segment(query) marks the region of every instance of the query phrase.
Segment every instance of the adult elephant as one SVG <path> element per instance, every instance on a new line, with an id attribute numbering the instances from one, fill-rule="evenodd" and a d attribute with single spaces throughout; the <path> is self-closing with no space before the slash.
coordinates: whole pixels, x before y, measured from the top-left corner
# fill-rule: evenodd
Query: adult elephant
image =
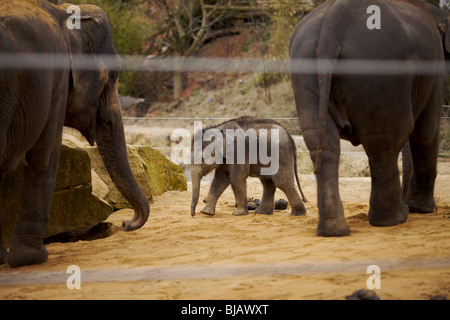
<path id="1" fill-rule="evenodd" d="M 374 0 L 369 2 L 357 0 L 328 0 L 302 19 L 293 34 L 290 45 L 290 58 L 293 67 L 297 59 L 316 59 L 317 72 L 302 73 L 291 67 L 291 77 L 297 111 L 303 135 L 315 167 L 318 192 L 319 222 L 316 234 L 322 236 L 344 236 L 350 234 L 350 230 L 346 222 L 338 188 L 338 170 L 340 151 L 339 138 L 347 139 L 355 145 L 362 144 L 368 156 L 372 180 L 370 201 L 369 222 L 376 226 L 390 226 L 406 222 L 409 210 L 422 213 L 437 211 L 433 196 L 436 173 L 440 117 L 443 101 L 444 51 L 450 52 L 450 39 L 449 26 L 445 16 L 439 8 L 421 1 L 402 1 Z M 400 60 L 414 67 L 423 62 L 434 62 L 425 72 L 413 68 L 406 72 L 385 74 L 380 70 L 376 73 L 347 73 L 339 68 L 344 60 Z M 413 174 L 406 203 L 402 196 L 397 160 L 400 151 L 409 137 L 413 164 Z"/>
<path id="2" fill-rule="evenodd" d="M 92 145 L 96 142 L 110 176 L 117 187 L 134 208 L 135 214 L 131 221 L 125 221 L 122 227 L 125 231 L 137 229 L 145 223 L 149 214 L 149 203 L 133 176 L 128 161 L 117 89 L 118 83 L 118 70 L 110 70 L 102 57 L 109 55 L 119 67 L 120 59 L 112 43 L 110 27 L 105 13 L 98 7 L 90 5 L 81 6 L 80 28 L 68 28 L 67 19 L 72 15 L 65 12 L 68 5 L 55 6 L 43 0 L 28 1 L 14 0 L 0 4 L 0 55 L 13 57 L 25 53 L 50 54 L 46 58 L 58 57 L 67 68 L 47 66 L 43 62 L 42 67 L 32 69 L 20 68 L 0 68 L 0 173 L 8 172 L 25 163 L 20 213 L 15 226 L 8 256 L 2 240 L 0 251 L 0 263 L 8 262 L 13 267 L 46 262 L 48 254 L 43 244 L 43 236 L 48 218 L 59 160 L 63 125 L 78 129 Z M 80 60 L 82 53 L 91 58 L 89 66 Z"/>

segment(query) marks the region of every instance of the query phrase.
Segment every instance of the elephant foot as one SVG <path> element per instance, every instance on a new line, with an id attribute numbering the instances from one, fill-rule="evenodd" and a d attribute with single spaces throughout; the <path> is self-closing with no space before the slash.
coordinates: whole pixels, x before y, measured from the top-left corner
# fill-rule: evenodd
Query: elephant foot
<path id="1" fill-rule="evenodd" d="M 260 206 L 255 210 L 255 214 L 256 214 L 272 215 L 273 213 L 273 209 L 274 211 L 273 207 L 269 208 L 265 208 Z"/>
<path id="2" fill-rule="evenodd" d="M 408 209 L 406 205 L 396 210 L 376 210 L 371 208 L 368 215 L 369 219 L 369 223 L 373 226 L 394 226 L 406 222 L 408 219 Z"/>
<path id="3" fill-rule="evenodd" d="M 48 258 L 48 253 L 45 247 L 42 244 L 39 248 L 34 247 L 30 247 L 22 245 L 12 245 L 7 259 L 8 263 L 11 267 L 16 267 L 28 265 L 39 264 L 46 262 Z"/>
<path id="4" fill-rule="evenodd" d="M 255 209 L 255 213 L 258 214 L 266 214 L 264 215 L 269 216 L 273 215 L 273 209 L 272 211 L 256 210 Z"/>
<path id="5" fill-rule="evenodd" d="M 8 254 L 6 248 L 2 245 L 0 248 L 0 265 L 1 265 L 7 262 L 7 258 Z"/>
<path id="6" fill-rule="evenodd" d="M 233 215 L 238 216 L 247 215 L 249 214 L 247 208 L 238 208 L 233 211 Z"/>
<path id="7" fill-rule="evenodd" d="M 212 208 L 208 206 L 206 206 L 201 210 L 201 214 L 202 213 L 206 215 L 212 216 L 215 215 L 215 208 Z"/>
<path id="8" fill-rule="evenodd" d="M 433 198 L 429 199 L 418 199 L 416 198 L 412 200 L 407 200 L 406 202 L 408 206 L 410 214 L 411 213 L 436 213 L 437 211 L 437 207 L 435 202 Z"/>
<path id="9" fill-rule="evenodd" d="M 346 236 L 350 234 L 350 229 L 346 222 L 343 216 L 342 217 L 323 219 L 325 218 L 320 218 L 316 233 L 318 236 L 329 237 L 337 237 Z"/>
<path id="10" fill-rule="evenodd" d="M 290 215 L 293 216 L 299 216 L 306 215 L 306 208 L 302 205 L 297 207 L 293 207 L 292 206 Z"/>

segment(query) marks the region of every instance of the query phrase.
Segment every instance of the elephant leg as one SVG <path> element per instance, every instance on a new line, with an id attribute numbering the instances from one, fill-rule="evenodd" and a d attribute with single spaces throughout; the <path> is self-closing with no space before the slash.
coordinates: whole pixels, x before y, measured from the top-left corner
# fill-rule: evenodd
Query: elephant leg
<path id="1" fill-rule="evenodd" d="M 317 230 L 317 236 L 344 236 L 349 235 L 350 231 L 345 219 L 343 206 L 340 198 L 338 177 L 339 171 L 339 153 L 325 149 L 322 152 L 322 160 L 320 172 L 316 173 L 319 215 L 319 222 Z M 315 165 L 315 150 L 310 154 Z M 336 144 L 339 145 L 339 139 L 337 139 Z"/>
<path id="2" fill-rule="evenodd" d="M 350 229 L 347 224 L 344 214 L 344 211 L 339 192 L 339 179 L 340 137 L 336 126 L 330 116 L 327 120 L 321 155 L 321 161 L 320 170 L 315 173 L 317 184 L 317 192 L 319 215 L 319 223 L 316 231 L 318 236 L 346 236 L 350 234 Z M 318 135 L 317 128 L 312 128 L 303 131 L 305 142 L 310 152 L 310 156 L 314 166 L 316 168 L 317 154 L 317 137 Z M 302 123 L 302 128 L 308 128 L 308 123 Z M 305 122 L 307 120 L 300 120 Z"/>
<path id="3" fill-rule="evenodd" d="M 260 205 L 258 207 L 255 211 L 256 214 L 261 214 L 272 215 L 274 210 L 274 196 L 276 189 L 276 187 L 274 183 L 271 179 L 260 179 L 261 182 L 263 187 L 263 193 Z"/>
<path id="4" fill-rule="evenodd" d="M 340 198 L 338 178 L 339 171 L 340 143 L 340 138 L 338 129 L 333 119 L 328 114 L 322 145 L 320 170 L 315 174 L 317 183 L 317 194 L 319 213 L 319 223 L 316 231 L 318 236 L 344 236 L 349 235 L 350 231 L 345 219 L 343 206 Z M 318 139 L 319 135 L 319 120 L 317 110 L 311 106 L 319 106 L 319 98 L 315 92 L 319 92 L 317 76 L 303 76 L 293 75 L 292 82 L 297 112 L 305 143 L 310 152 L 310 156 L 314 166 L 316 168 Z"/>
<path id="5" fill-rule="evenodd" d="M 230 183 L 235 196 L 236 204 L 236 208 L 233 213 L 233 215 L 248 215 L 247 202 L 247 187 L 246 180 L 247 176 L 245 173 L 245 168 L 239 165 L 234 165 L 233 171 L 232 169 L 229 174 L 230 178 Z"/>
<path id="6" fill-rule="evenodd" d="M 220 168 L 217 168 L 215 172 L 213 180 L 208 194 L 206 198 L 206 203 L 205 207 L 200 211 L 203 213 L 209 215 L 215 215 L 215 209 L 218 199 L 229 185 L 230 183 L 229 174 Z"/>
<path id="7" fill-rule="evenodd" d="M 6 248 L 4 244 L 3 237 L 1 221 L 1 212 L 0 213 L 0 265 L 6 263 L 7 259 L 7 252 Z M 1 211 L 1 208 L 0 210 Z"/>
<path id="8" fill-rule="evenodd" d="M 403 199 L 397 162 L 400 149 L 395 148 L 381 151 L 371 154 L 370 149 L 365 147 L 369 157 L 369 161 L 371 176 L 371 193 L 370 198 L 369 221 L 371 225 L 378 226 L 393 226 L 407 221 L 408 215 L 408 210 Z"/>
<path id="9" fill-rule="evenodd" d="M 425 140 L 418 132 L 414 132 L 410 139 L 410 147 L 413 166 L 413 172 L 407 197 L 406 202 L 409 208 L 409 212 L 422 213 L 428 213 L 437 212 L 437 207 L 434 198 L 434 187 L 437 174 L 437 158 L 439 142 L 439 126 L 437 125 L 437 129 L 433 136 Z M 427 126 L 428 130 L 431 126 Z"/>
<path id="10" fill-rule="evenodd" d="M 411 180 L 409 192 L 406 201 L 409 208 L 409 212 L 420 213 L 430 213 L 437 212 L 437 207 L 434 198 L 434 186 L 437 173 L 436 161 L 438 148 L 437 147 L 425 147 L 419 143 L 411 143 L 411 152 L 414 165 L 413 175 Z"/>
<path id="11" fill-rule="evenodd" d="M 291 211 L 290 215 L 295 216 L 305 215 L 306 213 L 306 209 L 302 200 L 300 197 L 296 187 L 293 181 L 289 183 L 278 184 L 277 187 L 281 189 L 285 194 L 288 199 L 289 203 L 291 207 Z"/>
<path id="12" fill-rule="evenodd" d="M 8 257 L 8 262 L 11 267 L 15 267 L 24 265 L 37 264 L 47 261 L 48 253 L 43 244 L 43 238 L 49 216 L 51 203 L 56 177 L 60 153 L 60 145 L 56 146 L 53 137 L 53 150 L 50 150 L 49 155 L 46 154 L 42 145 L 38 143 L 27 155 L 27 160 L 28 164 L 25 168 L 25 174 L 22 188 L 21 205 L 20 211 L 15 226 L 11 241 L 10 251 Z"/>
<path id="13" fill-rule="evenodd" d="M 4 244 L 3 237 L 2 223 L 2 219 L 1 206 L 0 208 L 0 265 L 6 263 L 7 255 L 7 251 Z M 0 187 L 1 185 L 1 172 L 0 174 Z"/>

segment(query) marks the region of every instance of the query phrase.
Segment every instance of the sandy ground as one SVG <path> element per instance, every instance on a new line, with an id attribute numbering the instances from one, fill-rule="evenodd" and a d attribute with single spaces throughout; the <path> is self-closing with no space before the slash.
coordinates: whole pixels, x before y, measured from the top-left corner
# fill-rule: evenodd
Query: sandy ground
<path id="1" fill-rule="evenodd" d="M 289 216 L 289 210 L 278 210 L 271 216 L 250 214 L 246 216 L 233 216 L 234 198 L 229 187 L 220 199 L 216 214 L 213 218 L 200 214 L 193 218 L 189 214 L 191 192 L 168 192 L 156 198 L 151 208 L 151 215 L 145 226 L 135 232 L 118 232 L 105 239 L 72 243 L 54 243 L 47 245 L 49 260 L 45 264 L 12 269 L 4 265 L 0 267 L 0 299 L 279 299 L 342 299 L 357 290 L 367 288 L 367 281 L 372 274 L 366 271 L 371 264 L 379 267 L 381 289 L 374 289 L 381 299 L 427 299 L 436 294 L 450 295 L 450 163 L 440 163 L 435 195 L 439 208 L 438 214 L 411 214 L 406 224 L 383 228 L 370 226 L 367 220 L 370 186 L 370 178 L 342 178 L 340 184 L 340 190 L 351 235 L 343 238 L 322 238 L 315 235 L 318 218 L 316 202 L 316 186 L 314 177 L 302 175 L 301 180 L 303 189 L 309 201 L 306 216 L 296 217 Z M 65 281 L 72 275 L 66 272 L 69 265 L 78 265 L 81 272 L 81 289 L 69 290 Z M 133 214 L 131 210 L 123 210 L 112 214 L 108 220 L 118 226 Z M 259 198 L 262 189 L 258 179 L 248 179 L 248 195 Z M 202 184 L 201 197 L 207 194 L 208 182 Z M 279 189 L 275 198 L 286 198 Z M 202 208 L 202 203 L 198 203 L 197 212 Z"/>

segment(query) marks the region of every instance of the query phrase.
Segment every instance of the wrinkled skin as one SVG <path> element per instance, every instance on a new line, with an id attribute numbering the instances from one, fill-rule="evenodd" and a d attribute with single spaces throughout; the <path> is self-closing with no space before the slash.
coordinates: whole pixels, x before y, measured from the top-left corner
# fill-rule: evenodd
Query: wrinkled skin
<path id="1" fill-rule="evenodd" d="M 440 117 L 443 100 L 444 57 L 450 52 L 449 25 L 443 12 L 430 4 L 417 1 L 389 1 L 329 0 L 302 19 L 291 38 L 290 59 L 330 59 L 331 69 L 312 74 L 291 73 L 292 84 L 298 116 L 305 141 L 315 166 L 318 192 L 319 222 L 316 234 L 323 236 L 345 236 L 351 232 L 345 220 L 338 185 L 338 169 L 340 150 L 339 138 L 347 139 L 355 145 L 362 144 L 369 159 L 372 182 L 369 216 L 369 222 L 375 226 L 391 226 L 407 221 L 409 211 L 426 213 L 437 211 L 433 196 L 437 159 Z M 374 59 L 427 61 L 437 61 L 435 69 L 426 74 L 379 75 L 373 74 L 333 74 L 333 68 L 340 59 Z M 397 160 L 400 151 L 408 140 L 413 166 L 405 202 L 402 196 Z M 369 30 L 365 24 L 370 15 L 365 12 L 370 4 L 379 6 L 381 14 L 381 29 Z"/>
<path id="2" fill-rule="evenodd" d="M 123 230 L 135 230 L 145 223 L 149 214 L 149 203 L 133 176 L 128 162 L 117 90 L 118 71 L 109 70 L 98 54 L 110 54 L 120 66 L 120 59 L 113 45 L 107 17 L 99 7 L 88 5 L 81 6 L 81 29 L 67 29 L 66 20 L 71 15 L 66 13 L 67 4 L 56 6 L 42 0 L 32 2 L 15 0 L 1 3 L 0 8 L 0 53 L 16 53 L 27 52 L 63 54 L 68 69 L 0 69 L 0 173 L 11 171 L 25 163 L 20 212 L 13 232 L 8 255 L 2 240 L 0 250 L 0 263 L 8 262 L 12 267 L 46 262 L 48 254 L 43 244 L 43 237 L 48 219 L 60 154 L 63 125 L 78 129 L 92 145 L 96 142 L 104 162 L 113 182 L 135 210 L 135 215 L 131 221 L 124 221 Z M 79 54 L 88 54 L 96 61 L 96 70 L 83 70 L 79 63 Z"/>
<path id="3" fill-rule="evenodd" d="M 204 161 L 200 164 L 191 165 L 192 190 L 191 215 L 195 216 L 195 209 L 199 198 L 200 184 L 201 178 L 215 169 L 214 177 L 208 194 L 205 200 L 206 204 L 201 212 L 208 215 L 214 215 L 217 202 L 220 196 L 230 184 L 234 193 L 236 202 L 236 208 L 232 214 L 237 215 L 247 215 L 247 189 L 246 180 L 248 176 L 258 177 L 263 185 L 263 193 L 260 206 L 256 209 L 254 213 L 272 215 L 274 208 L 274 195 L 277 188 L 281 189 L 286 195 L 291 206 L 291 214 L 296 216 L 307 214 L 303 203 L 305 201 L 299 182 L 296 164 L 296 150 L 294 142 L 288 132 L 278 123 L 272 120 L 247 117 L 241 117 L 223 123 L 213 128 L 224 134 L 224 150 L 226 150 L 226 142 L 230 137 L 225 134 L 227 129 L 237 130 L 241 128 L 245 132 L 252 128 L 259 134 L 261 129 L 267 129 L 268 133 L 272 129 L 277 129 L 279 133 L 279 159 L 278 170 L 272 174 L 262 174 L 261 168 L 270 166 L 270 164 L 262 164 L 259 156 L 256 163 L 249 161 L 249 138 L 245 143 L 245 163 L 238 164 L 237 157 L 237 139 L 233 139 L 235 148 L 233 165 L 225 156 L 221 164 L 217 163 L 208 164 Z M 202 143 L 202 152 L 213 142 L 207 141 Z M 297 186 L 302 194 L 303 200 L 299 197 L 294 180 L 294 175 L 297 182 Z M 267 139 L 268 154 L 271 154 L 271 140 Z M 260 140 L 260 134 L 258 136 L 258 145 Z"/>

